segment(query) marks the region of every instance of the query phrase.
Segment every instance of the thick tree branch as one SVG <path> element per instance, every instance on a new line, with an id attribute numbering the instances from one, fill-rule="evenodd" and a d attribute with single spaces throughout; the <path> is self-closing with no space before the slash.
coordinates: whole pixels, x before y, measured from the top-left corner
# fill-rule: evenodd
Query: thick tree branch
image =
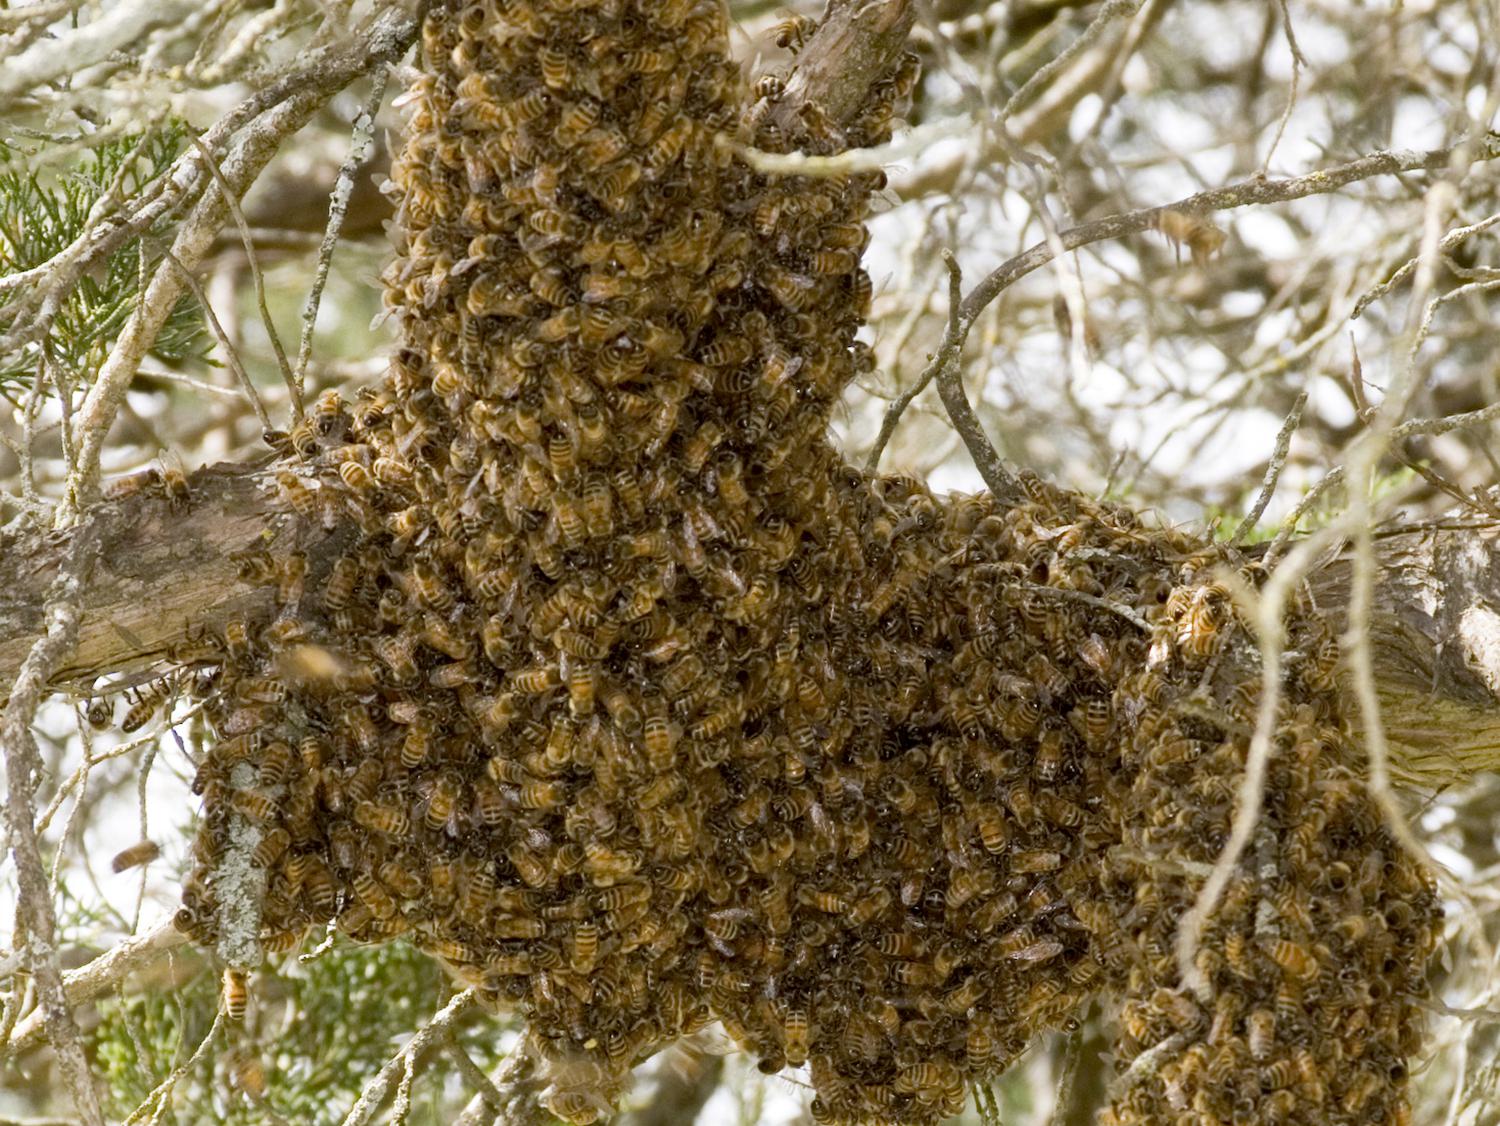
<path id="1" fill-rule="evenodd" d="M 315 591 L 350 534 L 343 526 L 330 530 L 298 519 L 275 498 L 274 469 L 222 463 L 192 476 L 192 499 L 185 513 L 172 513 L 164 498 L 151 492 L 101 504 L 90 512 L 87 524 L 69 531 L 16 534 L 0 541 L 0 683 L 10 684 L 44 622 L 45 595 L 83 527 L 98 527 L 101 558 L 81 602 L 77 647 L 52 674 L 52 685 L 86 694 L 97 677 L 146 679 L 168 662 L 170 651 L 200 631 L 220 632 L 227 619 L 271 609 L 270 593 L 239 582 L 234 552 L 261 545 L 275 553 L 304 551 L 309 559 L 309 590 Z M 1384 530 L 1375 539 L 1379 572 L 1371 640 L 1399 778 L 1433 784 L 1500 766 L 1500 618 L 1488 607 L 1500 605 L 1500 525 L 1479 520 L 1457 520 Z M 1348 564 L 1340 557 L 1309 576 L 1318 612 L 1341 619 L 1348 597 Z M 1409 426 L 1430 429 L 1435 423 L 1416 419 Z"/>
<path id="2" fill-rule="evenodd" d="M 98 537 L 101 557 L 81 604 L 76 647 L 51 673 L 51 684 L 87 694 L 97 676 L 146 678 L 170 659 L 171 651 L 201 632 L 219 632 L 227 618 L 270 606 L 266 591 L 241 584 L 232 553 L 255 545 L 276 552 L 302 550 L 309 552 L 310 583 L 317 583 L 342 540 L 319 527 L 308 528 L 276 503 L 273 473 L 260 467 L 225 464 L 202 469 L 191 478 L 191 499 L 185 511 L 174 511 L 164 496 L 154 490 L 98 505 L 79 528 L 67 531 L 18 533 L 0 541 L 0 569 L 7 581 L 0 595 L 0 683 L 10 684 L 35 634 L 43 628 L 45 593 L 77 540 L 90 528 Z"/>
<path id="3" fill-rule="evenodd" d="M 1493 521 L 1455 520 L 1375 533 L 1376 586 L 1368 625 L 1378 695 L 1396 779 L 1431 788 L 1500 768 L 1500 612 L 1500 525 Z M 1353 572 L 1352 559 L 1347 553 L 1309 578 L 1317 609 L 1345 627 Z"/>
<path id="4" fill-rule="evenodd" d="M 804 47 L 783 94 L 772 111 L 771 119 L 785 131 L 791 132 L 804 105 L 817 105 L 834 121 L 847 122 L 864 101 L 872 84 L 889 74 L 894 61 L 904 49 L 917 10 L 911 0 L 835 0 L 818 30 Z"/>

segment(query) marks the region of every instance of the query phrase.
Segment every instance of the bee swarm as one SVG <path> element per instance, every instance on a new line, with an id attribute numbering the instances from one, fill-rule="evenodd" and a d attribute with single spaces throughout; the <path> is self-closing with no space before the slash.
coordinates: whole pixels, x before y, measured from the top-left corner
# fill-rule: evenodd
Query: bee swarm
<path id="1" fill-rule="evenodd" d="M 725 13 L 710 0 L 448 0 L 425 17 L 425 64 L 397 171 L 401 233 L 386 292 L 405 336 L 385 382 L 347 406 L 327 395 L 290 440 L 299 455 L 278 477 L 283 500 L 306 518 L 349 528 L 350 547 L 325 575 L 296 557 L 249 556 L 246 571 L 278 588 L 280 614 L 227 629 L 212 715 L 219 737 L 196 780 L 206 809 L 179 924 L 202 943 L 219 941 L 218 866 L 235 825 L 256 827 L 252 866 L 265 876 L 259 946 L 278 952 L 329 919 L 356 942 L 408 938 L 489 999 L 525 1012 L 558 1117 L 581 1124 L 609 1114 L 633 1063 L 714 1019 L 768 1071 L 808 1064 L 818 1122 L 931 1122 L 961 1110 L 967 1083 L 992 1076 L 1100 991 L 1122 1000 L 1113 1122 L 1342 1123 L 1401 1120 L 1438 909 L 1431 888 L 1389 835 L 1358 779 L 1331 672 L 1337 652 L 1310 610 L 1289 620 L 1290 664 L 1260 825 L 1204 935 L 1198 962 L 1212 1005 L 1182 988 L 1173 954 L 1177 922 L 1227 841 L 1256 705 L 1256 680 L 1224 686 L 1212 669 L 1255 664 L 1209 545 L 1024 476 L 1025 500 L 939 499 L 910 477 L 867 478 L 844 464 L 825 436 L 831 407 L 870 354 L 854 340 L 871 292 L 860 262 L 873 177 L 772 179 L 753 173 L 714 138 L 732 134 L 765 150 L 828 153 L 881 141 L 917 76 L 909 57 L 846 124 L 809 110 L 797 133 L 769 123 L 777 82 L 748 91 L 728 54 Z"/>

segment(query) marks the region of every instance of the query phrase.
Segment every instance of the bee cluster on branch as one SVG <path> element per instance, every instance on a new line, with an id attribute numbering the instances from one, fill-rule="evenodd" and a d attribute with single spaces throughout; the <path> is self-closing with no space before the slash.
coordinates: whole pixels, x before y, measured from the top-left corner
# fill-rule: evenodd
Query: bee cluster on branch
<path id="1" fill-rule="evenodd" d="M 557 1116 L 581 1124 L 609 1114 L 634 1063 L 713 1019 L 768 1072 L 808 1065 L 818 1122 L 931 1122 L 960 1111 L 968 1084 L 997 1075 L 1044 1029 L 1066 1027 L 1098 992 L 1122 1000 L 1114 1123 L 1399 1121 L 1438 908 L 1424 877 L 1392 841 L 1357 779 L 1330 672 L 1335 651 L 1310 613 L 1293 617 L 1283 711 L 1259 829 L 1200 945 L 1212 1005 L 1183 990 L 1172 953 L 1176 923 L 1229 836 L 1257 695 L 1212 675 L 1226 652 L 1255 656 L 1206 543 L 1022 475 L 1025 499 L 936 498 L 914 478 L 865 476 L 843 463 L 825 435 L 831 407 L 870 354 L 854 337 L 868 307 L 864 217 L 879 176 L 766 178 L 736 161 L 720 134 L 769 150 L 829 152 L 882 140 L 917 74 L 908 58 L 848 123 L 804 111 L 790 129 L 770 123 L 779 82 L 745 89 L 714 0 L 448 0 L 426 14 L 422 77 L 394 177 L 401 227 L 386 293 L 404 334 L 386 380 L 348 406 L 326 395 L 296 432 L 277 487 L 288 505 L 349 539 L 326 574 L 272 548 L 246 554 L 247 576 L 278 588 L 275 617 L 233 623 L 218 646 L 224 666 L 208 708 L 219 735 L 197 776 L 205 813 L 179 923 L 200 943 L 222 942 L 221 866 L 235 839 L 254 839 L 261 950 L 284 951 L 328 921 L 356 942 L 407 938 L 496 1005 L 523 1011 Z M 244 1009 L 246 965 L 229 966 L 231 1015 Z"/>

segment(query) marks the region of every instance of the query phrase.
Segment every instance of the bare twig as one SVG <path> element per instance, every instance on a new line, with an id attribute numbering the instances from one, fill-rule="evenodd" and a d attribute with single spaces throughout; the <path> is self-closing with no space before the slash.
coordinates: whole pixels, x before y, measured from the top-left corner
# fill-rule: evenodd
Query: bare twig
<path id="1" fill-rule="evenodd" d="M 468 989 L 456 995 L 395 1054 L 367 1084 L 342 1121 L 342 1126 L 363 1126 L 371 1120 L 394 1082 L 428 1048 L 443 1041 L 453 1023 L 477 1002 L 476 990 Z"/>
<path id="2" fill-rule="evenodd" d="M 1359 318 L 1371 303 L 1383 296 L 1407 278 L 1416 269 L 1419 258 L 1413 257 L 1406 261 L 1385 281 L 1371 288 L 1358 299 L 1349 315 L 1350 320 Z M 1500 222 L 1500 213 L 1495 213 L 1473 224 L 1451 230 L 1444 235 L 1439 245 L 1440 252 L 1446 255 L 1473 234 L 1480 233 Z"/>
<path id="3" fill-rule="evenodd" d="M 1500 420 L 1500 402 L 1477 410 L 1436 418 L 1409 420 L 1395 427 L 1391 432 L 1391 440 L 1398 441 L 1417 434 L 1429 435 L 1444 434 L 1456 429 L 1480 425 Z"/>
<path id="4" fill-rule="evenodd" d="M 491 1126 L 496 1123 L 505 1126 L 544 1126 L 555 1119 L 540 1106 L 540 1095 L 546 1084 L 537 1073 L 535 1058 L 524 1033 L 497 1069 L 494 1078 L 494 1086 L 502 1108 L 497 1116 L 483 1097 L 476 1095 L 454 1122 L 454 1126 Z"/>
<path id="5" fill-rule="evenodd" d="M 502 1110 L 502 1101 L 500 1093 L 491 1080 L 467 1053 L 450 1028 L 445 1038 L 444 1048 L 453 1060 L 458 1071 L 474 1090 L 476 1096 L 497 1115 Z"/>
<path id="6" fill-rule="evenodd" d="M 140 1105 L 125 1121 L 125 1126 L 142 1120 L 145 1115 L 149 1114 L 148 1122 L 155 1123 L 165 1108 L 178 1081 L 202 1058 L 217 1037 L 224 1024 L 225 1014 L 220 1010 L 208 1031 L 189 1057 L 171 1071 L 163 1081 L 147 1095 Z"/>
<path id="7" fill-rule="evenodd" d="M 25 930 L 15 938 L 36 981 L 40 1009 L 74 1106 L 86 1126 L 103 1126 L 102 1111 L 65 991 L 57 957 L 54 906 L 35 831 L 33 798 L 36 782 L 43 769 L 31 725 L 51 674 L 66 658 L 76 640 L 81 595 L 97 555 L 97 538 L 86 534 L 80 538 L 48 597 L 46 634 L 35 642 L 12 687 L 0 726 L 4 749 L 7 787 L 6 810 L 7 836 L 16 867 L 18 890 L 18 928 Z"/>
<path id="8" fill-rule="evenodd" d="M 1254 504 L 1228 540 L 1230 546 L 1238 545 L 1255 527 L 1273 495 L 1288 454 L 1291 438 L 1300 423 L 1302 413 L 1308 398 L 1308 391 L 1301 391 L 1278 434 L 1260 491 Z"/>
<path id="9" fill-rule="evenodd" d="M 9 31 L 28 23 L 49 23 L 61 18 L 81 6 L 83 0 L 44 0 L 20 8 L 0 11 L 0 32 Z"/>
<path id="10" fill-rule="evenodd" d="M 256 123 L 222 163 L 223 179 L 231 189 L 242 194 L 279 149 L 284 139 L 302 127 L 333 94 L 373 65 L 390 61 L 404 52 L 415 32 L 415 21 L 409 14 L 394 11 L 383 14 L 367 38 L 316 67 L 305 70 L 301 86 Z M 140 309 L 128 320 L 81 408 L 74 428 L 80 436 L 78 460 L 58 519 L 70 523 L 98 492 L 101 453 L 106 435 L 138 365 L 185 286 L 175 272 L 159 268 L 144 293 Z M 202 260 L 223 224 L 228 209 L 222 191 L 208 192 L 180 227 L 172 247 L 173 255 L 190 270 Z"/>
<path id="11" fill-rule="evenodd" d="M 968 449 L 978 471 L 995 498 L 1008 501 L 1019 495 L 1019 486 L 1013 475 L 1004 467 L 984 431 L 968 400 L 962 384 L 961 352 L 974 317 L 965 315 L 969 304 L 962 296 L 962 275 L 956 259 L 951 250 L 943 249 L 943 261 L 949 272 L 949 322 L 940 349 L 919 378 L 919 384 L 936 377 L 938 390 L 951 421 Z"/>
<path id="12" fill-rule="evenodd" d="M 1199 215 L 1212 211 L 1287 201 L 1333 192 L 1351 183 L 1381 175 L 1447 168 L 1461 152 L 1475 162 L 1500 158 L 1500 135 L 1488 135 L 1467 148 L 1456 146 L 1434 150 L 1401 150 L 1378 153 L 1308 175 L 1280 180 L 1257 179 L 1200 192 L 1170 204 L 1122 213 L 1078 225 L 1036 244 L 1000 265 L 950 309 L 949 327 L 940 348 L 918 379 L 919 385 L 936 377 L 944 404 L 992 491 L 998 482 L 1005 484 L 1005 495 L 1014 494 L 1014 483 L 985 438 L 963 391 L 959 373 L 959 356 L 968 333 L 984 308 L 1009 286 L 1053 260 L 1057 253 L 1159 227 L 1161 215 L 1170 211 Z M 957 293 L 957 263 L 944 258 L 950 273 L 950 299 Z M 1325 488 L 1335 483 L 1325 478 Z"/>
<path id="13" fill-rule="evenodd" d="M 1325 494 L 1343 482 L 1345 477 L 1344 465 L 1334 467 L 1309 489 L 1289 514 L 1267 551 L 1265 561 L 1268 567 L 1279 557 L 1287 542 L 1294 533 L 1301 519 Z"/>
<path id="14" fill-rule="evenodd" d="M 1050 87 L 1058 74 L 1069 67 L 1094 45 L 1109 25 L 1115 20 L 1128 15 L 1133 15 L 1140 5 L 1140 0 L 1107 0 L 1081 34 L 1064 50 L 1034 73 L 1008 100 L 1000 112 L 1001 120 L 1008 119 L 1036 99 L 1042 92 Z"/>
<path id="15" fill-rule="evenodd" d="M 198 149 L 221 192 L 239 232 L 254 286 L 261 320 L 291 398 L 295 414 L 300 418 L 302 411 L 301 387 L 293 380 L 292 372 L 285 350 L 268 308 L 263 274 L 259 266 L 251 230 L 240 203 L 238 195 L 227 182 L 212 154 L 195 136 L 192 141 Z"/>
<path id="16" fill-rule="evenodd" d="M 271 422 L 263 402 L 240 358 L 237 349 L 225 330 L 201 285 L 191 271 L 169 251 L 163 251 L 164 257 L 178 269 L 182 280 L 188 287 L 202 309 L 226 357 L 226 361 L 264 429 L 271 429 Z"/>
<path id="17" fill-rule="evenodd" d="M 1286 0 L 1278 0 L 1284 33 L 1292 58 L 1292 67 L 1287 102 L 1279 119 L 1261 166 L 1262 174 L 1266 174 L 1296 105 L 1299 91 L 1301 69 L 1308 64 L 1297 42 Z"/>
<path id="18" fill-rule="evenodd" d="M 368 160 L 373 146 L 375 122 L 385 91 L 389 75 L 389 66 L 378 66 L 374 71 L 370 95 L 355 117 L 350 152 L 340 168 L 330 199 L 328 223 L 319 249 L 314 280 L 307 297 L 302 314 L 302 330 L 295 370 L 290 375 L 295 415 L 299 420 L 303 412 L 305 372 L 311 357 L 314 330 L 324 288 L 355 185 L 355 175 Z"/>
<path id="19" fill-rule="evenodd" d="M 829 155 L 811 154 L 795 151 L 783 153 L 765 151 L 721 135 L 715 138 L 715 144 L 732 152 L 756 171 L 772 175 L 794 175 L 815 178 L 833 178 L 879 169 L 911 158 L 941 140 L 970 133 L 977 124 L 971 116 L 959 115 L 915 127 L 879 145 L 848 149 Z"/>

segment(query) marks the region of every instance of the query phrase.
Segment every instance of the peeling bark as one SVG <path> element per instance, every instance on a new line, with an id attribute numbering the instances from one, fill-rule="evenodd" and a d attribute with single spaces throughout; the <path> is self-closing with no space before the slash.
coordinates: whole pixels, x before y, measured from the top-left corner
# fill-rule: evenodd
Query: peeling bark
<path id="1" fill-rule="evenodd" d="M 1407 784 L 1438 788 L 1480 772 L 1500 768 L 1500 525 L 1493 521 L 1453 519 L 1377 531 L 1375 545 L 1378 567 L 1373 616 L 1369 624 L 1378 690 L 1395 776 Z M 1352 560 L 1342 555 L 1310 578 L 1318 610 L 1337 618 L 1342 629 L 1352 571 Z"/>
<path id="2" fill-rule="evenodd" d="M 271 609 L 271 595 L 240 581 L 233 553 L 260 546 L 277 555 L 300 549 L 309 554 L 309 590 L 316 590 L 343 541 L 339 531 L 307 526 L 277 501 L 273 472 L 260 464 L 222 464 L 204 468 L 192 476 L 189 506 L 178 512 L 154 489 L 92 507 L 83 525 L 63 531 L 37 530 L 0 538 L 0 682 L 7 692 L 32 641 L 43 631 L 45 594 L 84 525 L 98 530 L 102 553 L 84 598 L 76 648 L 51 678 L 52 687 L 86 696 L 98 677 L 109 676 L 127 684 L 149 679 L 170 663 L 170 653 L 202 631 L 220 633 L 229 618 Z"/>

